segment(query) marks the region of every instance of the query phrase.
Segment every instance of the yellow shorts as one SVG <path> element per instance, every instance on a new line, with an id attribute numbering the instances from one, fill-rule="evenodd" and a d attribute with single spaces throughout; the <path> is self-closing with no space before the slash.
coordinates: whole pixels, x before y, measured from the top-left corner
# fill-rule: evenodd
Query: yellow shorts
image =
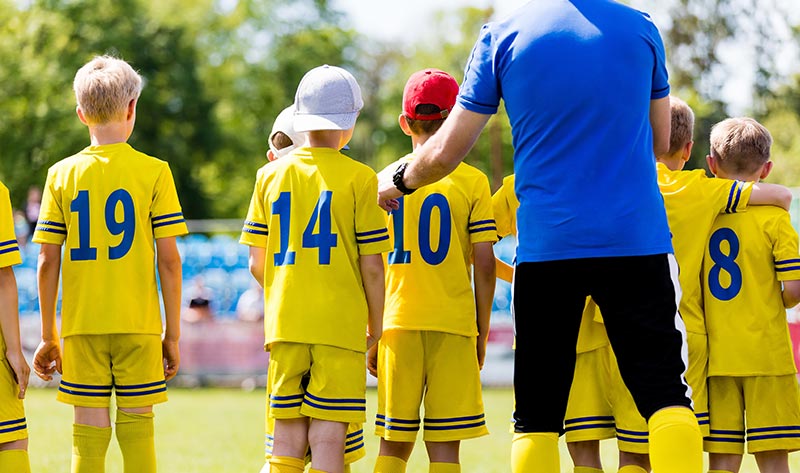
<path id="1" fill-rule="evenodd" d="M 107 335 L 73 335 L 65 338 L 62 361 L 63 374 L 57 395 L 59 401 L 76 406 L 85 407 L 109 407 L 112 389 L 116 392 L 116 406 L 126 408 L 147 407 L 167 400 L 161 339 L 161 335 L 143 334 L 109 334 Z"/>
<path id="2" fill-rule="evenodd" d="M 609 349 L 604 346 L 594 350 L 577 354 L 575 372 L 569 397 L 564 425 L 566 442 L 572 442 L 609 439 L 615 437 L 615 427 L 613 414 L 607 397 Z"/>
<path id="3" fill-rule="evenodd" d="M 269 398 L 269 412 L 271 417 L 279 419 L 290 419 L 302 417 L 338 422 L 363 424 L 366 419 L 366 354 L 342 348 L 324 345 L 316 345 L 288 342 L 278 342 L 271 345 L 268 378 L 268 383 L 272 388 Z M 306 385 L 303 379 L 309 372 L 311 376 Z"/>
<path id="4" fill-rule="evenodd" d="M 623 381 L 616 360 L 609 346 L 611 352 L 609 365 L 610 373 L 609 399 L 615 420 L 619 450 L 631 453 L 647 454 L 649 450 L 647 422 L 640 414 L 629 391 Z M 707 336 L 703 334 L 687 333 L 687 341 L 689 353 L 689 365 L 686 375 L 687 381 L 692 388 L 692 396 L 695 412 L 701 432 L 704 437 L 709 435 L 708 391 L 706 382 L 708 365 L 708 351 Z"/>
<path id="5" fill-rule="evenodd" d="M 800 449 L 800 388 L 795 374 L 780 376 L 735 377 L 715 376 L 709 378 L 709 403 L 711 411 L 711 434 L 704 441 L 705 450 L 712 453 L 735 454 L 743 454 L 746 436 L 748 453 L 780 450 L 795 451 Z"/>
<path id="6" fill-rule="evenodd" d="M 476 338 L 434 331 L 391 330 L 384 332 L 380 341 L 378 353 L 378 406 L 375 433 L 388 441 L 414 442 L 421 423 L 424 429 L 423 440 L 434 442 L 456 441 L 487 435 L 488 431 L 485 424 L 479 367 L 477 361 Z M 425 418 L 420 420 L 420 406 L 424 403 Z"/>
<path id="7" fill-rule="evenodd" d="M 349 423 L 345 440 L 344 459 L 345 465 L 350 464 L 364 457 L 366 453 L 364 444 L 363 429 L 363 424 L 359 423 Z M 265 461 L 268 463 L 271 457 L 274 443 L 274 418 L 270 416 L 270 395 L 272 392 L 272 388 L 268 383 L 267 388 L 266 417 L 265 422 L 266 429 L 265 432 Z M 311 462 L 310 448 L 306 456 L 306 462 Z M 303 381 L 306 387 L 311 377 L 304 377 Z"/>
<path id="8" fill-rule="evenodd" d="M 18 399 L 19 387 L 14 378 L 13 372 L 4 356 L 0 356 L 0 443 L 5 443 L 27 438 L 28 436 L 23 401 Z"/>

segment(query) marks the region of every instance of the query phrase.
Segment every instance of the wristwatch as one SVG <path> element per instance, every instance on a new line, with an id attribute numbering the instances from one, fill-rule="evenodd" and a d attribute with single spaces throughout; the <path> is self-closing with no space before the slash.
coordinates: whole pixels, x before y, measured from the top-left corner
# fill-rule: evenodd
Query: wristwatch
<path id="1" fill-rule="evenodd" d="M 417 189 L 411 189 L 405 186 L 403 182 L 404 174 L 408 164 L 408 162 L 402 162 L 396 169 L 393 175 L 393 184 L 402 194 L 407 195 L 412 193 Z"/>

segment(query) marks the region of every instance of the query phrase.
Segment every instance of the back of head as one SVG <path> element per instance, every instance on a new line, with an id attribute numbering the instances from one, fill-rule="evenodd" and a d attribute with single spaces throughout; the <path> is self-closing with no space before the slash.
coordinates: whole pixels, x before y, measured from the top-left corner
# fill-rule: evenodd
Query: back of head
<path id="1" fill-rule="evenodd" d="M 746 117 L 724 119 L 712 127 L 710 139 L 711 148 L 710 153 L 718 162 L 719 166 L 730 173 L 743 174 L 751 174 L 757 172 L 770 158 L 770 150 L 772 143 L 772 138 L 768 130 L 754 119 Z"/>
<path id="2" fill-rule="evenodd" d="M 114 121 L 124 120 L 129 103 L 139 97 L 142 87 L 142 78 L 126 61 L 110 56 L 97 56 L 78 70 L 74 79 L 73 87 L 78 105 L 89 123 L 95 125 L 99 125 Z"/>
<path id="3" fill-rule="evenodd" d="M 432 135 L 438 130 L 454 107 L 459 90 L 458 84 L 452 76 L 445 72 L 437 69 L 426 69 L 412 74 L 405 85 L 403 96 L 403 113 L 412 132 L 417 135 Z"/>
<path id="4" fill-rule="evenodd" d="M 669 154 L 672 155 L 682 149 L 685 145 L 693 140 L 693 130 L 695 119 L 694 113 L 687 103 L 679 98 L 674 96 L 670 96 L 671 122 L 671 129 Z"/>
<path id="5" fill-rule="evenodd" d="M 293 104 L 283 110 L 276 118 L 269 136 L 268 141 L 269 148 L 277 158 L 285 156 L 297 147 L 304 143 L 305 137 L 294 129 L 294 122 L 295 106 Z"/>
<path id="6" fill-rule="evenodd" d="M 335 66 L 323 65 L 308 71 L 301 80 L 295 95 L 295 112 L 294 129 L 299 132 L 304 132 L 326 130 L 348 130 L 354 127 L 359 112 L 363 106 L 363 102 L 360 88 L 353 75 L 344 69 Z"/>

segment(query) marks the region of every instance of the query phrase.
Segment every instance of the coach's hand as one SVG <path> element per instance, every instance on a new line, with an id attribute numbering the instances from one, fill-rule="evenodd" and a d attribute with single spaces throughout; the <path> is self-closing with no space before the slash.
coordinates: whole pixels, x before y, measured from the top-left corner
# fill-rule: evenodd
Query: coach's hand
<path id="1" fill-rule="evenodd" d="M 62 364 L 60 348 L 60 344 L 58 340 L 42 340 L 36 350 L 34 357 L 33 368 L 35 373 L 42 379 L 46 381 L 52 381 L 54 372 L 62 373 Z"/>
<path id="2" fill-rule="evenodd" d="M 179 345 L 177 340 L 172 341 L 165 338 L 162 342 L 162 352 L 164 363 L 164 372 L 165 380 L 170 380 L 177 374 L 180 363 L 180 358 Z"/>
<path id="3" fill-rule="evenodd" d="M 378 174 L 378 205 L 386 211 L 390 211 L 399 208 L 399 203 L 397 199 L 403 195 L 395 186 L 393 180 L 393 174 L 397 164 L 394 164 L 387 167 Z"/>
<path id="4" fill-rule="evenodd" d="M 378 345 L 375 344 L 369 348 L 367 352 L 367 367 L 368 371 L 372 376 L 377 378 L 378 349 Z"/>

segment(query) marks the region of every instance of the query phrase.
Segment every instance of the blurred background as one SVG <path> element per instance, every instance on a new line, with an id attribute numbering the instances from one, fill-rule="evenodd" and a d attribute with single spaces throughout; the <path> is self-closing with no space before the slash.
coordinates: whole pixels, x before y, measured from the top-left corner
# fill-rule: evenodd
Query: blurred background
<path id="1" fill-rule="evenodd" d="M 514 12 L 523 0 L 407 0 L 403 2 L 368 2 L 361 0 L 0 0 L 0 179 L 11 189 L 19 241 L 28 241 L 48 167 L 88 145 L 87 132 L 75 116 L 72 83 L 75 71 L 95 54 L 114 54 L 130 62 L 146 79 L 131 145 L 170 163 L 192 234 L 179 241 L 184 261 L 184 324 L 182 377 L 176 382 L 188 385 L 263 385 L 266 357 L 262 350 L 261 293 L 247 270 L 247 248 L 236 243 L 258 169 L 265 163 L 266 139 L 276 114 L 292 102 L 296 85 L 307 70 L 325 62 L 351 70 L 361 85 L 365 101 L 348 154 L 378 170 L 411 150 L 409 141 L 397 125 L 404 82 L 414 70 L 438 66 L 461 80 L 465 63 L 482 23 Z M 650 12 L 665 41 L 673 93 L 689 102 L 697 116 L 694 154 L 688 168 L 704 168 L 710 126 L 730 115 L 751 115 L 765 124 L 773 134 L 775 168 L 768 181 L 800 187 L 800 4 L 795 0 L 666 0 L 656 3 L 639 0 L 627 3 Z M 512 169 L 513 150 L 508 119 L 502 109 L 490 122 L 466 161 L 488 174 L 494 192 Z M 498 281 L 489 362 L 484 381 L 489 384 L 510 384 L 511 351 L 510 286 Z M 25 347 L 32 351 L 39 337 L 35 273 L 37 246 L 29 243 L 23 250 L 25 263 L 17 268 Z M 515 242 L 508 240 L 497 245 L 498 255 L 510 262 Z M 795 227 L 800 205 L 793 205 Z"/>

